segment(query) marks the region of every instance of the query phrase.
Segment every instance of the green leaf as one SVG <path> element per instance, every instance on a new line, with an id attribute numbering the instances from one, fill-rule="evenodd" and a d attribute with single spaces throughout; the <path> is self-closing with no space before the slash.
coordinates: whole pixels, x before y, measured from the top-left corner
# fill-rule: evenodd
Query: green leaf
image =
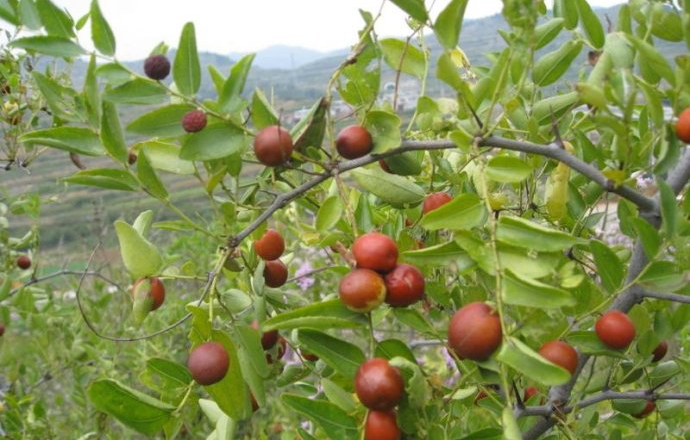
<path id="1" fill-rule="evenodd" d="M 645 269 L 640 276 L 639 283 L 650 290 L 655 290 L 665 292 L 673 292 L 687 286 L 686 275 L 676 263 L 669 261 L 652 261 Z"/>
<path id="2" fill-rule="evenodd" d="M 380 342 L 376 346 L 375 353 L 375 357 L 380 357 L 388 359 L 392 359 L 395 357 L 401 357 L 413 363 L 417 363 L 417 361 L 414 354 L 406 343 L 398 339 L 388 339 Z"/>
<path id="3" fill-rule="evenodd" d="M 281 395 L 281 402 L 293 410 L 297 413 L 306 417 L 323 430 L 329 439 L 334 440 L 351 440 L 358 437 L 358 427 L 354 418 L 350 417 L 347 413 L 337 406 L 325 400 L 304 397 L 293 394 L 285 393 Z"/>
<path id="4" fill-rule="evenodd" d="M 135 119 L 127 125 L 127 130 L 139 134 L 157 137 L 173 137 L 185 134 L 181 124 L 182 117 L 188 112 L 195 108 L 187 104 L 172 104 L 157 108 L 150 112 L 144 114 Z"/>
<path id="5" fill-rule="evenodd" d="M 136 218 L 132 225 L 133 227 L 142 237 L 146 238 L 150 230 L 154 215 L 153 210 L 148 210 L 140 213 Z"/>
<path id="6" fill-rule="evenodd" d="M 543 87 L 554 83 L 564 75 L 569 69 L 572 63 L 581 51 L 583 45 L 582 41 L 572 40 L 566 42 L 554 51 L 544 55 L 535 63 L 532 75 L 534 82 L 538 85 Z"/>
<path id="7" fill-rule="evenodd" d="M 269 368 L 266 359 L 266 355 L 261 344 L 261 337 L 258 331 L 246 325 L 239 324 L 235 326 L 235 334 L 239 343 L 239 350 L 247 353 L 247 357 L 254 371 L 261 377 L 266 378 L 269 374 Z"/>
<path id="8" fill-rule="evenodd" d="M 154 81 L 142 78 L 135 78 L 113 88 L 105 89 L 104 98 L 115 103 L 127 104 L 144 105 L 159 104 L 167 99 L 167 95 L 165 90 L 161 85 Z"/>
<path id="9" fill-rule="evenodd" d="M 554 8 L 553 10 L 554 16 L 563 18 L 565 20 L 564 23 L 565 28 L 571 30 L 577 26 L 579 18 L 578 10 L 576 1 L 571 0 L 554 0 Z"/>
<path id="10" fill-rule="evenodd" d="M 90 12 L 92 40 L 96 49 L 103 54 L 109 56 L 115 55 L 116 45 L 115 37 L 111 28 L 103 15 L 97 0 L 92 0 Z"/>
<path id="11" fill-rule="evenodd" d="M 416 20 L 422 23 L 428 21 L 428 15 L 423 0 L 391 0 L 391 2 L 397 6 L 405 12 L 410 16 Z"/>
<path id="12" fill-rule="evenodd" d="M 253 61 L 256 54 L 248 54 L 235 63 L 232 68 L 229 76 L 223 86 L 219 99 L 219 105 L 222 111 L 233 113 L 242 109 L 244 105 L 244 101 L 241 96 Z"/>
<path id="13" fill-rule="evenodd" d="M 128 153 L 120 122 L 116 105 L 107 101 L 102 101 L 102 108 L 101 128 L 100 135 L 101 141 L 110 155 L 114 158 L 122 163 L 126 163 L 128 159 Z"/>
<path id="14" fill-rule="evenodd" d="M 430 386 L 424 374 L 414 358 L 410 360 L 404 357 L 396 357 L 390 360 L 390 365 L 399 369 L 404 379 L 406 400 L 405 405 L 414 408 L 422 408 L 429 403 L 431 396 Z"/>
<path id="15" fill-rule="evenodd" d="M 0 0 L 0 18 L 15 26 L 19 26 L 20 22 L 17 16 L 16 4 L 10 2 L 10 0 Z"/>
<path id="16" fill-rule="evenodd" d="M 581 19 L 581 23 L 584 31 L 593 47 L 598 49 L 602 48 L 605 42 L 605 36 L 603 27 L 600 21 L 586 0 L 576 0 L 575 2 Z"/>
<path id="17" fill-rule="evenodd" d="M 622 358 L 626 355 L 622 352 L 608 348 L 598 337 L 594 331 L 577 331 L 569 334 L 566 337 L 567 342 L 576 347 L 580 352 L 593 355 L 604 355 L 618 358 Z"/>
<path id="18" fill-rule="evenodd" d="M 98 187 L 108 189 L 127 191 L 137 191 L 139 186 L 136 180 L 129 171 L 117 169 L 112 169 L 103 168 L 99 169 L 90 169 L 79 171 L 61 180 L 67 183 Z"/>
<path id="19" fill-rule="evenodd" d="M 153 196 L 162 200 L 168 199 L 169 195 L 163 183 L 160 179 L 155 170 L 148 159 L 146 151 L 140 151 L 138 156 L 137 165 L 137 174 L 144 188 Z"/>
<path id="20" fill-rule="evenodd" d="M 523 181 L 531 175 L 533 167 L 523 160 L 517 157 L 508 155 L 499 155 L 491 158 L 488 162 L 486 173 L 489 178 L 494 181 L 504 183 L 517 183 Z"/>
<path id="21" fill-rule="evenodd" d="M 418 250 L 403 252 L 401 256 L 404 261 L 417 265 L 442 266 L 454 263 L 460 272 L 475 266 L 474 262 L 460 246 L 454 241 L 431 246 Z"/>
<path id="22" fill-rule="evenodd" d="M 552 252 L 562 251 L 571 247 L 580 241 L 576 238 L 569 234 L 543 226 L 523 218 L 511 216 L 502 216 L 498 223 L 496 235 L 498 240 L 511 245 L 539 251 Z"/>
<path id="23" fill-rule="evenodd" d="M 502 297 L 504 302 L 508 304 L 524 306 L 545 309 L 553 309 L 568 306 L 572 306 L 576 304 L 575 298 L 567 291 L 541 282 L 510 271 L 506 270 L 502 285 Z"/>
<path id="24" fill-rule="evenodd" d="M 651 18 L 651 28 L 652 34 L 667 41 L 678 42 L 682 41 L 683 37 L 683 23 L 680 14 L 660 3 L 655 3 L 652 5 Z"/>
<path id="25" fill-rule="evenodd" d="M 256 88 L 253 95 L 251 106 L 251 116 L 255 127 L 260 130 L 268 126 L 277 125 L 279 121 L 279 118 L 277 113 L 271 105 L 262 90 Z"/>
<path id="26" fill-rule="evenodd" d="M 543 24 L 536 27 L 535 30 L 535 37 L 536 43 L 535 50 L 541 49 L 555 39 L 564 27 L 565 21 L 563 18 L 555 18 Z"/>
<path id="27" fill-rule="evenodd" d="M 95 53 L 92 53 L 86 73 L 83 89 L 83 98 L 88 115 L 90 124 L 93 126 L 100 126 L 101 107 L 100 92 L 96 75 L 96 57 Z M 51 108 L 55 108 L 52 105 Z"/>
<path id="28" fill-rule="evenodd" d="M 659 385 L 667 381 L 675 376 L 680 374 L 683 372 L 680 367 L 676 361 L 666 361 L 655 366 L 649 374 L 650 385 L 655 388 Z"/>
<path id="29" fill-rule="evenodd" d="M 513 411 L 509 406 L 503 408 L 501 420 L 503 428 L 503 439 L 508 440 L 523 440 L 523 437 Z"/>
<path id="30" fill-rule="evenodd" d="M 386 164 L 393 174 L 404 176 L 408 176 L 419 175 L 422 171 L 422 164 L 424 156 L 424 151 L 411 151 L 390 156 L 385 159 Z"/>
<path id="31" fill-rule="evenodd" d="M 652 45 L 640 39 L 630 35 L 626 35 L 628 39 L 638 51 L 639 56 L 638 60 L 641 68 L 646 68 L 656 73 L 665 79 L 672 86 L 676 84 L 674 71 L 673 70 L 664 56 Z"/>
<path id="32" fill-rule="evenodd" d="M 601 242 L 593 239 L 590 243 L 590 249 L 597 267 L 597 271 L 602 281 L 602 285 L 608 292 L 612 293 L 616 291 L 623 281 L 625 271 L 623 265 L 617 255 L 607 246 Z"/>
<path id="33" fill-rule="evenodd" d="M 316 230 L 323 234 L 324 234 L 331 230 L 338 222 L 342 218 L 344 206 L 339 196 L 331 196 L 324 201 L 319 209 L 315 219 L 315 226 Z"/>
<path id="34" fill-rule="evenodd" d="M 564 114 L 568 110 L 576 105 L 579 100 L 579 96 L 577 92 L 570 92 L 560 95 L 558 95 L 543 99 L 535 103 L 532 109 L 532 116 L 539 125 L 550 124 L 553 118 L 551 117 L 558 118 Z"/>
<path id="35" fill-rule="evenodd" d="M 269 331 L 275 329 L 281 329 L 308 328 L 317 329 L 348 328 L 359 327 L 363 325 L 365 321 L 361 313 L 352 311 L 345 307 L 339 299 L 335 299 L 316 303 L 288 311 L 273 317 L 263 322 L 263 327 L 264 331 Z"/>
<path id="36" fill-rule="evenodd" d="M 326 378 L 322 378 L 321 383 L 324 393 L 328 400 L 330 401 L 346 412 L 351 413 L 355 411 L 357 407 L 357 404 L 352 394 L 347 392 L 336 383 Z"/>
<path id="37" fill-rule="evenodd" d="M 393 313 L 396 319 L 406 325 L 422 333 L 430 335 L 436 335 L 436 331 L 423 315 L 417 309 L 403 308 L 394 308 Z"/>
<path id="38" fill-rule="evenodd" d="M 19 140 L 25 144 L 36 145 L 43 145 L 74 153 L 90 156 L 100 156 L 106 153 L 98 136 L 92 129 L 77 127 L 57 127 L 33 131 L 20 136 Z"/>
<path id="39" fill-rule="evenodd" d="M 369 169 L 360 168 L 353 171 L 354 177 L 358 184 L 367 191 L 375 195 L 383 201 L 388 203 L 396 207 L 402 207 L 408 205 L 417 205 L 423 200 L 426 194 L 422 188 L 404 177 L 389 174 L 377 168 Z"/>
<path id="40" fill-rule="evenodd" d="M 324 333 L 313 330 L 304 329 L 300 329 L 298 338 L 300 342 L 309 352 L 317 355 L 326 364 L 349 379 L 353 379 L 360 366 L 366 359 L 364 354 L 360 348 L 346 341 L 341 338 L 337 338 Z"/>
<path id="41" fill-rule="evenodd" d="M 26 27 L 31 30 L 36 30 L 40 29 L 42 25 L 39 12 L 36 4 L 34 0 L 20 0 L 18 4 L 18 10 L 19 18 L 22 24 Z"/>
<path id="42" fill-rule="evenodd" d="M 379 41 L 385 62 L 395 71 L 399 70 L 404 73 L 411 75 L 419 79 L 423 78 L 426 72 L 426 57 L 423 51 L 408 42 L 399 39 L 391 38 L 387 38 Z"/>
<path id="43" fill-rule="evenodd" d="M 9 46 L 56 57 L 73 57 L 85 54 L 87 52 L 81 47 L 67 38 L 54 36 L 32 36 L 16 39 L 9 43 Z"/>
<path id="44" fill-rule="evenodd" d="M 48 34 L 60 37 L 70 38 L 76 36 L 73 28 L 74 24 L 72 19 L 66 12 L 49 0 L 36 0 L 36 3 L 41 20 Z"/>
<path id="45" fill-rule="evenodd" d="M 129 70 L 119 63 L 115 62 L 110 63 L 106 63 L 99 65 L 96 69 L 96 74 L 105 80 L 110 86 L 115 87 L 122 85 L 133 79 L 133 75 Z"/>
<path id="46" fill-rule="evenodd" d="M 170 420 L 175 407 L 126 386 L 114 380 L 107 379 L 94 382 L 87 389 L 88 396 L 97 409 L 112 416 L 127 426 L 143 434 L 152 435 L 162 430 L 165 424 Z"/>
<path id="47" fill-rule="evenodd" d="M 193 161 L 198 160 L 204 161 L 207 160 L 218 159 L 242 152 L 247 142 L 245 135 L 241 130 L 231 125 L 225 124 L 214 124 L 208 126 L 203 130 L 188 137 L 184 143 L 180 152 L 180 158 Z"/>
<path id="48" fill-rule="evenodd" d="M 662 240 L 657 229 L 656 229 L 646 221 L 640 218 L 633 218 L 631 221 L 636 234 L 642 245 L 648 259 L 654 259 L 659 251 L 662 243 Z"/>
<path id="49" fill-rule="evenodd" d="M 449 202 L 436 209 L 431 211 L 424 215 L 419 223 L 420 226 L 430 231 L 442 229 L 457 230 L 466 230 L 481 226 L 486 222 L 488 215 L 484 203 L 477 195 L 469 193 L 464 193 L 454 198 Z"/>
<path id="50" fill-rule="evenodd" d="M 176 362 L 160 358 L 151 358 L 146 361 L 146 367 L 148 371 L 164 379 L 165 381 L 178 387 L 185 387 L 192 381 L 192 377 L 187 368 Z"/>
<path id="51" fill-rule="evenodd" d="M 324 98 L 321 99 L 315 103 L 309 111 L 291 130 L 291 135 L 294 140 L 294 148 L 299 151 L 303 151 L 308 147 L 312 147 L 321 148 L 326 128 L 326 114 L 328 110 L 328 101 Z"/>
<path id="52" fill-rule="evenodd" d="M 458 44 L 464 15 L 468 0 L 452 0 L 439 14 L 434 24 L 433 29 L 438 41 L 447 49 L 454 49 Z"/>
<path id="53" fill-rule="evenodd" d="M 400 132 L 401 120 L 397 114 L 385 111 L 375 110 L 367 113 L 364 125 L 369 131 L 372 136 L 374 145 L 372 153 L 381 153 L 399 146 L 402 140 Z"/>
<path id="54" fill-rule="evenodd" d="M 115 227 L 119 242 L 122 259 L 126 268 L 134 279 L 158 274 L 162 265 L 162 259 L 160 254 L 156 247 L 146 239 L 135 229 L 123 221 L 119 220 L 115 222 Z"/>
<path id="55" fill-rule="evenodd" d="M 180 38 L 173 66 L 173 78 L 178 90 L 183 94 L 190 96 L 195 94 L 199 89 L 201 82 L 200 64 L 197 50 L 194 24 L 189 22 L 184 25 Z"/>
<path id="56" fill-rule="evenodd" d="M 449 85 L 457 92 L 462 94 L 463 98 L 471 105 L 475 105 L 475 98 L 469 85 L 459 72 L 460 67 L 453 60 L 453 52 L 446 51 L 440 55 L 437 64 L 437 69 L 436 74 L 439 79 Z M 455 53 L 459 52 L 457 49 Z"/>
<path id="57" fill-rule="evenodd" d="M 669 185 L 664 180 L 660 179 L 656 181 L 659 188 L 661 203 L 661 212 L 663 223 L 663 229 L 668 239 L 672 238 L 676 232 L 678 216 L 678 205 L 675 194 Z"/>
<path id="58" fill-rule="evenodd" d="M 222 343 L 228 353 L 230 362 L 228 371 L 225 376 L 221 381 L 209 386 L 204 387 L 205 391 L 209 394 L 227 416 L 235 420 L 241 420 L 251 415 L 251 411 L 250 402 L 245 381 L 242 374 L 241 363 L 238 356 L 237 350 L 228 336 L 222 332 L 217 330 L 211 330 L 211 340 Z M 199 319 L 203 319 L 207 324 L 209 320 L 208 314 L 204 313 L 199 315 Z M 203 341 L 195 339 L 195 346 Z"/>
<path id="59" fill-rule="evenodd" d="M 180 159 L 180 147 L 175 144 L 158 141 L 149 141 L 138 145 L 140 150 L 145 152 L 152 166 L 156 169 L 176 174 L 187 175 L 194 174 L 195 170 L 193 163 L 186 160 Z"/>
<path id="60" fill-rule="evenodd" d="M 569 381 L 571 374 L 561 367 L 549 362 L 528 346 L 516 338 L 508 337 L 506 341 L 502 344 L 496 356 L 497 361 L 504 363 L 534 381 L 546 386 L 554 386 L 563 384 Z"/>

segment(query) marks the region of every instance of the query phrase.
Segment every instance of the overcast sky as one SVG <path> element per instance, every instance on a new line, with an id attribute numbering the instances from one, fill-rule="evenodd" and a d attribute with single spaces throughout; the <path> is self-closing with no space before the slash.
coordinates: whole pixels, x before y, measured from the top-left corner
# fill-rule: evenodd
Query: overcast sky
<path id="1" fill-rule="evenodd" d="M 124 60 L 140 59 L 146 56 L 157 43 L 164 41 L 171 46 L 177 46 L 180 31 L 184 23 L 191 21 L 195 22 L 199 50 L 226 54 L 232 52 L 252 52 L 277 44 L 300 46 L 321 51 L 346 48 L 356 42 L 358 29 L 363 26 L 358 8 L 374 12 L 379 9 L 382 0 L 100 0 L 101 7 L 117 38 L 117 57 Z M 389 1 L 384 7 L 382 18 L 377 26 L 377 32 L 383 36 L 403 36 L 408 32 L 403 13 Z M 466 18 L 479 18 L 500 12 L 502 2 L 498 0 L 470 0 L 466 13 Z M 90 0 L 54 0 L 55 3 L 65 8 L 77 19 L 89 10 Z M 588 0 L 594 6 L 610 6 L 621 2 L 621 0 Z M 430 16 L 435 16 L 449 0 L 436 0 Z M 85 47 L 90 47 L 90 38 L 88 32 L 81 32 L 80 37 Z M 427 0 L 426 4 L 431 6 L 434 0 Z"/>

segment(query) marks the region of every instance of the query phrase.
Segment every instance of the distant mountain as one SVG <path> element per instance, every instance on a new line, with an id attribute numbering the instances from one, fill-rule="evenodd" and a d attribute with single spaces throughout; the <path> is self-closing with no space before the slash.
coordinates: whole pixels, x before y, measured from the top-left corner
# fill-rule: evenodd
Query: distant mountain
<path id="1" fill-rule="evenodd" d="M 252 65 L 266 69 L 280 69 L 291 70 L 320 59 L 327 57 L 346 54 L 348 50 L 344 49 L 330 52 L 322 52 L 301 47 L 282 45 L 274 45 L 258 51 Z M 233 52 L 227 55 L 232 59 L 238 59 L 248 54 L 247 53 Z"/>

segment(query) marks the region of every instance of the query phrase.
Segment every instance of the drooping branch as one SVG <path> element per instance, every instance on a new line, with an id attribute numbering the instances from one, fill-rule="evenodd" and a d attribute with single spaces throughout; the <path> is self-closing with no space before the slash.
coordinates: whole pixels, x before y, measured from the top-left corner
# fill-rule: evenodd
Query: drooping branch
<path id="1" fill-rule="evenodd" d="M 72 275 L 94 277 L 99 278 L 113 286 L 114 286 L 121 290 L 121 287 L 116 283 L 98 272 L 90 271 L 85 272 L 83 271 L 61 270 L 37 278 L 33 278 L 20 286 L 15 288 L 10 291 L 9 296 L 12 296 L 17 293 L 22 289 L 32 285 L 47 281 L 51 279 L 63 276 Z"/>

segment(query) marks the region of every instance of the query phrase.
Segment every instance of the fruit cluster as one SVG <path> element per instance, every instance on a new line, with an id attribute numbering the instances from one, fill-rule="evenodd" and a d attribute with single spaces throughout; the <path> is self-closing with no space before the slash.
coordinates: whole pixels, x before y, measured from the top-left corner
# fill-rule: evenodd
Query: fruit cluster
<path id="1" fill-rule="evenodd" d="M 254 249 L 257 255 L 265 261 L 265 268 L 263 273 L 266 286 L 274 288 L 284 285 L 287 280 L 288 274 L 287 266 L 279 259 L 282 255 L 285 249 L 285 243 L 281 234 L 277 231 L 273 229 L 268 229 L 258 240 L 254 242 Z"/>
<path id="2" fill-rule="evenodd" d="M 404 380 L 399 370 L 383 358 L 372 358 L 361 364 L 356 374 L 354 384 L 356 394 L 361 403 L 369 410 L 366 420 L 364 432 L 366 440 L 400 440 L 401 432 L 397 424 L 395 408 L 402 400 L 404 396 Z"/>

